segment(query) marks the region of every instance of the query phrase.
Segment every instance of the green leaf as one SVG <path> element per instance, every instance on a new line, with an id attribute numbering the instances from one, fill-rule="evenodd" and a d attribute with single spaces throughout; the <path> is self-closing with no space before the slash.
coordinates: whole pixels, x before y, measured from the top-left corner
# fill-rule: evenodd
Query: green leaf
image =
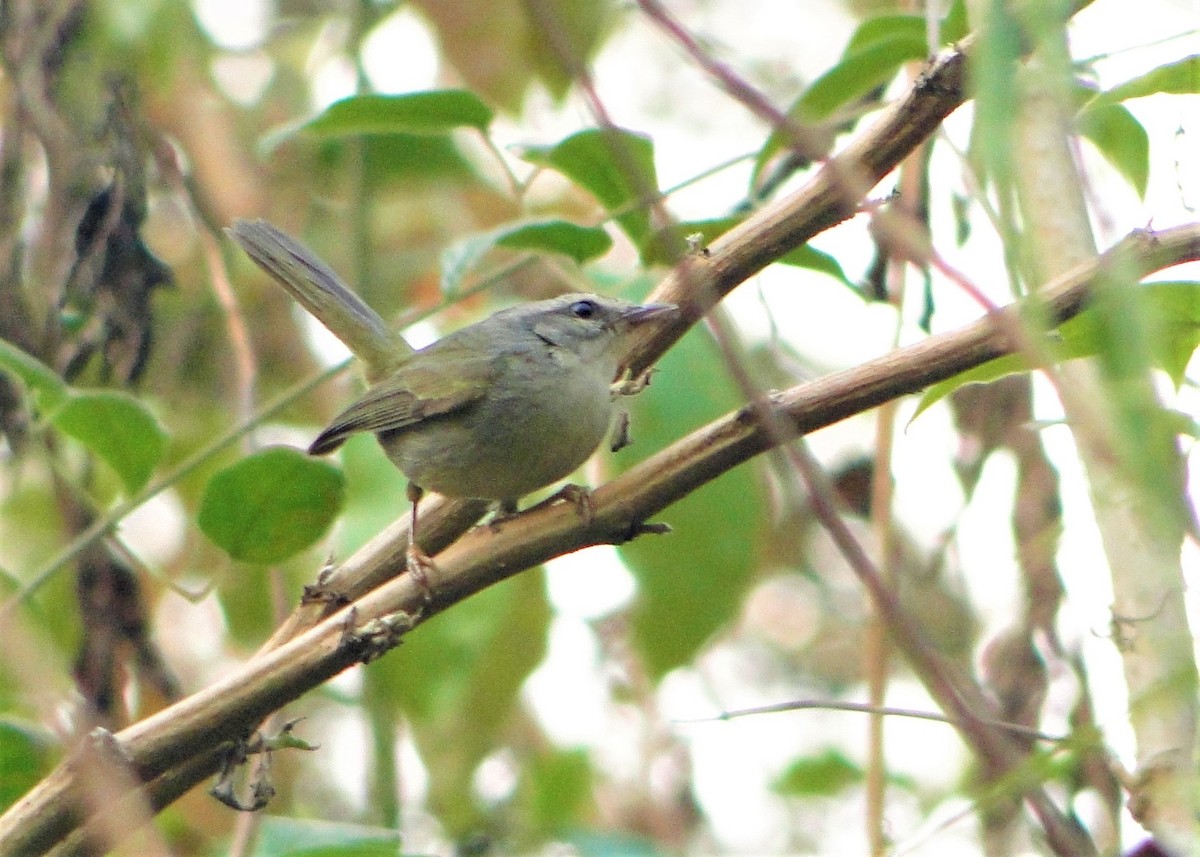
<path id="1" fill-rule="evenodd" d="M 562 220 L 543 221 L 511 224 L 487 232 L 470 235 L 447 246 L 441 254 L 441 287 L 444 293 L 453 294 L 462 286 L 463 282 L 494 247 L 567 255 L 580 264 L 605 253 L 611 248 L 612 240 L 602 227 L 585 227 Z"/>
<path id="2" fill-rule="evenodd" d="M 443 63 L 468 87 L 517 117 L 528 107 L 526 96 L 533 83 L 539 82 L 555 103 L 559 103 L 577 82 L 574 68 L 587 68 L 620 17 L 618 4 L 612 0 L 555 0 L 551 6 L 532 6 L 520 0 L 460 3 L 439 0 L 419 0 L 414 5 L 439 41 L 438 48 Z M 569 51 L 570 62 L 564 62 L 563 49 Z"/>
<path id="3" fill-rule="evenodd" d="M 968 151 L 971 163 L 983 183 L 991 182 L 1002 189 L 1010 187 L 1013 173 L 1012 146 L 1013 106 L 1018 100 L 1016 82 L 1026 49 L 1024 31 L 1010 4 L 991 3 L 974 6 L 973 11 L 983 13 L 983 21 L 975 24 L 986 28 L 988 36 L 980 40 L 972 59 L 968 83 L 975 100 L 975 108 Z"/>
<path id="4" fill-rule="evenodd" d="M 926 60 L 930 53 L 926 23 L 923 17 L 912 15 L 880 15 L 863 20 L 851 37 L 838 63 L 816 79 L 788 110 L 789 117 L 803 123 L 816 123 L 829 119 L 836 111 L 891 80 L 906 62 Z M 943 43 L 960 38 L 965 34 L 965 6 L 958 0 L 942 22 L 940 34 Z M 772 134 L 757 159 L 755 174 L 783 146 L 784 138 L 777 132 Z"/>
<path id="5" fill-rule="evenodd" d="M 1200 343 L 1200 281 L 1165 281 L 1148 284 L 1143 287 L 1151 308 L 1149 345 L 1152 350 L 1154 362 L 1166 372 L 1178 388 L 1183 382 L 1187 366 Z"/>
<path id="6" fill-rule="evenodd" d="M 926 24 L 922 17 L 914 15 L 880 15 L 868 18 L 861 23 L 851 37 L 843 54 L 844 60 L 877 45 L 893 43 L 920 44 L 923 58 L 928 55 Z"/>
<path id="7" fill-rule="evenodd" d="M 692 660 L 708 640 L 737 615 L 757 565 L 760 529 L 766 517 L 763 487 L 752 464 L 734 469 L 668 508 L 658 518 L 672 526 L 670 535 L 641 537 L 619 549 L 638 582 L 632 618 L 635 644 L 648 673 L 655 679 Z M 666 354 L 648 391 L 620 403 L 629 408 L 632 446 L 615 456 L 620 466 L 631 466 L 697 427 L 743 404 L 734 384 L 723 372 L 721 354 L 702 329 L 693 329 Z"/>
<path id="8" fill-rule="evenodd" d="M 806 244 L 794 250 L 777 260 L 777 263 L 813 270 L 830 276 L 847 286 L 857 291 L 857 286 L 847 278 L 840 264 L 832 255 L 816 249 Z"/>
<path id="9" fill-rule="evenodd" d="M 1089 107 L 1111 104 L 1160 93 L 1169 94 L 1189 94 L 1200 93 L 1200 55 L 1194 55 L 1160 66 L 1145 74 L 1118 85 L 1096 96 Z"/>
<path id="10" fill-rule="evenodd" d="M 341 509 L 344 493 L 344 479 L 336 467 L 288 447 L 272 447 L 249 456 L 217 473 L 209 482 L 199 511 L 199 526 L 210 539 L 237 560 L 262 564 L 278 562 L 315 543 L 326 531 Z"/>
<path id="11" fill-rule="evenodd" d="M 893 78 L 905 62 L 926 59 L 929 53 L 925 21 L 921 17 L 909 15 L 883 15 L 866 19 L 851 37 L 839 62 L 818 78 L 789 107 L 787 114 L 793 121 L 810 126 L 814 146 L 819 144 L 832 146 L 833 136 L 828 127 L 822 128 L 820 123 L 833 121 L 837 110 L 852 103 Z M 787 144 L 787 135 L 778 129 L 772 132 L 756 157 L 751 184 L 756 186 L 764 169 Z"/>
<path id="12" fill-rule="evenodd" d="M 360 433 L 349 438 L 342 448 L 341 462 L 346 483 L 346 497 L 338 528 L 336 549 L 340 555 L 348 555 L 357 550 L 407 511 L 411 505 L 406 494 L 406 479 L 387 457 L 374 436 L 368 433 Z"/>
<path id="13" fill-rule="evenodd" d="M 525 805 L 522 815 L 528 827 L 547 838 L 559 835 L 582 815 L 592 796 L 594 774 L 587 751 L 582 749 L 552 750 L 534 755 L 523 769 L 520 793 Z"/>
<path id="14" fill-rule="evenodd" d="M 1008 355 L 980 365 L 944 381 L 932 385 L 922 393 L 912 419 L 916 419 L 931 406 L 960 388 L 975 383 L 989 383 L 1011 374 L 1028 371 L 1028 363 L 1020 355 Z"/>
<path id="15" fill-rule="evenodd" d="M 50 408 L 57 406 L 68 396 L 68 387 L 55 371 L 34 357 L 6 340 L 0 338 L 0 370 L 5 370 L 15 376 L 27 387 L 38 395 L 43 407 Z"/>
<path id="16" fill-rule="evenodd" d="M 1139 286 L 1130 279 L 1132 272 L 1119 267 L 1109 270 L 1093 290 L 1088 312 L 1071 321 L 1081 324 L 1097 345 L 1097 358 L 1102 394 L 1097 404 L 1111 424 L 1115 458 L 1129 484 L 1142 490 L 1139 501 L 1147 502 L 1147 517 L 1181 533 L 1192 515 L 1180 498 L 1181 473 L 1177 450 L 1177 421 L 1156 396 L 1149 370 L 1158 358 L 1155 340 L 1162 335 L 1162 290 Z M 1194 321 L 1189 332 L 1194 336 Z M 1192 289 L 1192 302 L 1197 293 Z"/>
<path id="17" fill-rule="evenodd" d="M 253 857 L 397 857 L 400 853 L 400 834 L 393 829 L 288 817 L 266 816 L 262 820 L 255 842 Z"/>
<path id="18" fill-rule="evenodd" d="M 1200 343 L 1200 282 L 1188 281 L 1151 282 L 1132 290 L 1147 329 L 1145 340 L 1151 362 L 1165 371 L 1178 386 L 1183 381 L 1185 369 Z M 1050 340 L 1052 357 L 1058 362 L 1074 358 L 1096 356 L 1113 347 L 1113 338 L 1106 333 L 1102 318 L 1094 305 L 1062 325 Z M 961 387 L 971 383 L 986 383 L 1014 373 L 1028 371 L 1029 367 L 1023 355 L 1012 354 L 988 362 L 930 387 L 921 395 L 913 420 L 933 404 Z"/>
<path id="19" fill-rule="evenodd" d="M 799 797 L 834 797 L 849 787 L 862 781 L 864 776 L 862 769 L 836 749 L 831 748 L 818 755 L 794 760 L 772 785 L 773 790 L 784 795 Z"/>
<path id="20" fill-rule="evenodd" d="M 1148 135 L 1144 128 L 1124 106 L 1117 104 L 1104 104 L 1085 109 L 1077 119 L 1078 131 L 1092 142 L 1106 159 L 1127 179 L 1140 196 L 1144 198 L 1148 182 L 1150 147 Z"/>
<path id="21" fill-rule="evenodd" d="M 651 235 L 649 214 L 646 203 L 658 190 L 653 144 L 649 137 L 620 129 L 589 129 L 573 135 L 553 147 L 529 148 L 521 155 L 528 161 L 553 168 L 590 192 L 610 213 L 636 246 L 642 248 Z"/>
<path id="22" fill-rule="evenodd" d="M 514 226 L 499 233 L 495 244 L 511 249 L 528 250 L 556 253 L 568 256 L 581 264 L 606 253 L 612 247 L 612 240 L 603 228 L 582 226 L 562 220 L 550 220 Z"/>
<path id="23" fill-rule="evenodd" d="M 406 186 L 439 183 L 465 184 L 478 182 L 478 177 L 473 166 L 465 157 L 454 140 L 448 135 L 389 134 L 367 136 L 363 148 L 366 179 L 371 188 L 385 188 L 398 184 Z M 345 150 L 344 141 L 330 140 L 325 145 L 336 145 L 339 156 L 338 170 L 344 168 Z"/>
<path id="24" fill-rule="evenodd" d="M 50 751 L 52 744 L 48 736 L 36 729 L 31 725 L 4 718 L 0 723 L 0 808 L 9 807 L 38 782 L 49 769 Z"/>
<path id="25" fill-rule="evenodd" d="M 78 440 L 112 467 L 130 494 L 144 486 L 161 460 L 166 448 L 168 436 L 161 424 L 141 402 L 125 393 L 112 391 L 76 392 L 50 416 L 51 423 L 64 433 Z"/>
<path id="26" fill-rule="evenodd" d="M 438 90 L 395 95 L 372 94 L 352 96 L 333 103 L 316 117 L 304 123 L 299 130 L 309 134 L 326 137 L 368 134 L 379 135 L 393 134 L 440 135 L 462 127 L 474 128 L 485 133 L 494 117 L 493 111 L 472 92 L 465 90 Z"/>
<path id="27" fill-rule="evenodd" d="M 894 26 L 890 29 L 872 34 L 863 48 L 845 57 L 811 84 L 796 104 L 795 115 L 802 122 L 814 123 L 830 118 L 836 110 L 867 94 L 876 87 L 888 83 L 906 62 L 927 59 L 928 52 L 923 25 L 915 36 L 910 26 Z M 907 16 L 893 16 L 901 20 Z"/>
<path id="28" fill-rule="evenodd" d="M 480 233 L 452 242 L 442 252 L 442 289 L 445 294 L 454 294 L 494 247 L 505 247 L 511 250 L 524 250 L 546 253 L 561 253 L 581 264 L 608 252 L 612 246 L 612 240 L 603 228 L 581 226 L 561 219 L 535 222 L 517 223 Z"/>
<path id="29" fill-rule="evenodd" d="M 260 152 L 266 156 L 281 144 L 302 134 L 326 141 L 365 135 L 368 139 L 399 139 L 404 144 L 391 149 L 402 157 L 401 170 L 409 173 L 433 168 L 438 174 L 452 169 L 456 175 L 464 169 L 461 155 L 448 134 L 459 128 L 474 128 L 485 134 L 495 113 L 474 94 L 465 90 L 439 90 L 396 95 L 369 94 L 349 97 L 336 102 L 312 119 L 286 124 L 266 133 L 257 144 Z"/>
<path id="30" fill-rule="evenodd" d="M 949 10 L 941 22 L 940 33 L 942 44 L 951 44 L 964 38 L 970 31 L 970 24 L 967 13 L 965 0 L 953 0 Z"/>

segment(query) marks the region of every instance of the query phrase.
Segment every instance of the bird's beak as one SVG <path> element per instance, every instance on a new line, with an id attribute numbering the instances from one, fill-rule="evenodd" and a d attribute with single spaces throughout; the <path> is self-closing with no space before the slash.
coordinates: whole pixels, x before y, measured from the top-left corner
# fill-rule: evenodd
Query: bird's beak
<path id="1" fill-rule="evenodd" d="M 652 320 L 672 318 L 679 316 L 679 307 L 673 304 L 663 303 L 653 303 L 633 307 L 623 313 L 621 319 L 622 324 L 629 327 L 636 327 Z"/>

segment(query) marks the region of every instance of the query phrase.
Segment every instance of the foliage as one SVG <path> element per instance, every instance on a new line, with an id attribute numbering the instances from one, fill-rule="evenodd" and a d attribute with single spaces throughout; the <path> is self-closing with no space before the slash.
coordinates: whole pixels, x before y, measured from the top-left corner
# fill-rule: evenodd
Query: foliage
<path id="1" fill-rule="evenodd" d="M 333 464 L 300 451 L 354 391 L 287 296 L 220 236 L 236 217 L 263 217 L 312 246 L 390 324 L 434 316 L 439 333 L 507 304 L 572 288 L 642 298 L 680 261 L 703 268 L 710 247 L 759 219 L 920 80 L 917 64 L 981 28 L 959 1 L 940 20 L 881 7 L 844 27 L 810 21 L 831 48 L 818 66 L 759 58 L 748 29 L 697 49 L 782 108 L 775 126 L 744 119 L 749 99 L 727 80 L 690 100 L 670 98 L 673 72 L 622 102 L 614 59 L 652 75 L 636 41 L 651 21 L 686 46 L 656 2 L 357 3 L 335 9 L 263 4 L 261 33 L 234 47 L 200 4 L 14 2 L 0 13 L 4 107 L 0 130 L 0 430 L 5 440 L 0 502 L 0 811 L 10 806 L 71 749 L 56 715 L 73 683 L 83 701 L 71 728 L 102 722 L 118 728 L 164 704 L 176 677 L 188 694 L 271 637 L 283 607 L 321 598 L 318 576 L 327 555 L 344 558 L 408 510 L 401 479 L 369 438 L 353 438 Z M 928 759 L 904 746 L 869 751 L 845 733 L 804 741 L 808 720 L 763 727 L 752 739 L 679 723 L 741 699 L 864 696 L 873 681 L 919 693 L 912 673 L 863 643 L 874 620 L 860 586 L 822 534 L 787 451 L 726 471 L 655 517 L 673 531 L 622 543 L 603 568 L 570 567 L 586 610 L 558 594 L 562 568 L 522 573 L 423 621 L 398 650 L 296 702 L 316 754 L 275 754 L 274 799 L 251 854 L 318 855 L 545 849 L 562 842 L 582 854 L 649 854 L 767 849 L 864 850 L 865 818 L 852 841 L 826 807 L 884 782 L 905 816 L 903 838 L 963 796 L 977 801 L 978 838 L 992 842 L 1006 803 L 1044 782 L 1071 796 L 1091 788 L 1116 817 L 1121 791 L 1097 759 L 1111 737 L 1093 732 L 1079 630 L 1058 636 L 1064 578 L 1055 553 L 1065 489 L 1034 432 L 1030 369 L 1098 357 L 1115 454 L 1156 510 L 1189 506 L 1178 461 L 1160 452 L 1196 432 L 1188 365 L 1200 341 L 1200 283 L 1182 278 L 1139 287 L 1128 271 L 1112 270 L 1084 312 L 1052 331 L 1030 310 L 1024 348 L 933 385 L 899 421 L 915 434 L 944 428 L 937 467 L 958 477 L 949 521 L 932 498 L 880 511 L 877 499 L 937 482 L 903 439 L 857 421 L 815 438 L 861 544 L 888 546 L 889 582 L 948 664 L 987 688 L 998 719 L 1070 728 L 1076 743 L 1064 761 L 1003 771 L 963 761 L 949 724 Z M 634 445 L 588 470 L 604 483 L 771 390 L 786 389 L 886 347 L 917 313 L 948 328 L 964 321 L 954 266 L 999 304 L 1039 288 L 1019 222 L 1011 132 L 1030 59 L 1059 26 L 995 4 L 972 59 L 972 108 L 876 198 L 847 180 L 843 208 L 859 220 L 774 255 L 772 267 L 670 348 L 645 392 L 627 401 Z M 1086 140 L 1085 174 L 1119 177 L 1095 187 L 1095 209 L 1127 230 L 1148 218 L 1114 214 L 1152 196 L 1171 142 L 1143 111 L 1145 100 L 1196 99 L 1200 57 L 1186 56 L 1113 76 L 1101 57 L 1073 64 L 1061 84 L 1075 141 Z M 994 530 L 1018 533 L 1006 579 L 1032 661 L 988 657 L 998 650 L 987 563 L 957 531 L 966 507 L 984 508 Z M 177 854 L 225 853 L 235 819 L 206 799 L 179 803 L 159 828 Z M 386 41 L 402 31 L 426 38 L 440 71 L 398 93 L 379 83 L 409 56 Z M 733 792 L 772 808 L 779 830 L 748 841 L 722 805 Z M 722 752 L 759 761 L 718 779 L 753 778 L 723 792 L 703 766 Z M 1016 462 L 1015 502 L 982 476 L 991 452 Z M 1044 702 L 1046 663 L 1081 689 L 1074 700 Z M 699 131 L 706 123 L 732 127 L 720 155 Z M 609 602 L 596 580 L 623 580 L 634 594 Z M 707 185 L 705 173 L 734 151 L 736 167 Z M 691 55 L 667 49 L 651 62 L 691 66 Z M 1153 371 L 1170 380 L 1162 399 L 1144 393 Z M 799 340 L 805 332 L 833 342 L 822 354 Z M 822 149 L 793 151 L 796 127 Z M 997 238 L 1001 252 L 979 251 L 981 232 Z M 546 697 L 545 675 L 572 689 Z M 102 703 L 102 677 L 123 690 Z M 703 20 L 673 23 L 700 34 Z"/>

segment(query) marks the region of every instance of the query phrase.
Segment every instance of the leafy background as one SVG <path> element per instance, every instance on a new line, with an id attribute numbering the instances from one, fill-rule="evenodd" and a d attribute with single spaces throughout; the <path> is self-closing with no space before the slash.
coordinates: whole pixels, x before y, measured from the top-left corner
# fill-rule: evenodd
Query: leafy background
<path id="1" fill-rule="evenodd" d="M 2 426 L 7 440 L 0 531 L 6 600 L 0 669 L 0 805 L 8 806 L 50 768 L 86 703 L 120 724 L 161 706 L 166 696 L 199 688 L 264 641 L 330 552 L 344 556 L 404 511 L 403 482 L 368 438 L 354 439 L 334 464 L 297 453 L 358 386 L 339 353 L 220 233 L 236 217 L 264 217 L 307 242 L 385 317 L 421 341 L 510 302 L 577 288 L 641 297 L 692 234 L 707 242 L 803 179 L 808 164 L 789 156 L 784 134 L 746 112 L 635 7 L 595 1 L 264 4 L 152 1 L 42 5 L 19 0 L 5 5 L 3 176 Z M 865 647 L 866 602 L 819 532 L 788 463 L 770 456 L 720 478 L 663 514 L 674 534 L 557 561 L 487 591 L 425 625 L 394 654 L 345 676 L 287 710 L 317 750 L 276 754 L 269 818 L 240 818 L 197 791 L 162 814 L 158 834 L 173 853 L 338 854 L 533 852 L 561 846 L 582 854 L 863 850 L 867 759 L 863 715 L 830 710 L 686 724 L 731 709 L 805 698 L 859 700 L 871 671 L 890 673 L 889 702 L 930 707 L 912 676 Z M 595 483 L 745 402 L 727 367 L 732 347 L 760 389 L 783 388 L 979 313 L 942 273 L 911 269 L 902 306 L 884 301 L 887 249 L 862 216 L 772 266 L 667 354 L 650 389 L 631 403 L 635 446 L 588 466 Z M 964 385 L 1019 376 L 1013 359 L 934 389 L 896 414 L 894 550 L 903 599 L 947 655 L 984 671 L 1023 595 L 1011 528 L 1016 457 L 986 431 L 1006 388 Z M 1114 3 L 1097 2 L 1074 22 L 1073 120 L 1102 245 L 1136 226 L 1184 221 L 1195 198 L 1194 122 L 1200 58 L 1184 55 L 1181 4 L 1145 4 L 1158 29 L 1128 29 Z M 843 143 L 901 89 L 930 51 L 976 25 L 961 3 L 930 17 L 896 3 L 830 2 L 805 11 L 713 1 L 674 8 L 687 30 L 828 148 Z M 975 105 L 954 115 L 921 166 L 928 226 L 940 252 L 1000 303 L 1025 276 L 1005 194 L 1012 165 L 998 130 L 1010 122 L 1018 47 L 1002 27 L 984 45 Z M 922 854 L 997 847 L 988 825 L 1002 803 L 945 725 L 890 721 L 885 757 L 888 836 Z M 1078 585 L 1079 568 L 1097 560 L 1069 434 L 1043 431 L 1067 511 L 1061 573 L 1068 591 L 1059 647 L 1039 636 L 1038 666 L 1058 674 L 1032 721 L 1063 732 L 1093 680 L 1106 744 L 1121 753 L 1119 678 L 1093 632 L 1106 624 L 1106 598 Z M 1139 293 L 1124 321 L 1144 321 L 1146 354 L 1094 313 L 1063 329 L 1059 358 L 1098 354 L 1164 370 L 1162 389 L 1185 435 L 1193 432 L 1188 363 L 1197 341 L 1197 284 L 1179 278 Z M 812 438 L 871 544 L 869 486 L 879 450 L 871 417 Z M 1037 773 L 1117 814 L 1110 777 L 1087 780 L 1082 750 Z M 617 154 L 595 127 L 579 68 L 624 134 Z M 1085 805 L 1083 822 L 1114 849 L 1121 840 Z M 1029 421 L 1055 415 L 1043 384 Z M 115 540 L 88 540 L 109 522 L 121 522 Z M 1013 658 L 1018 699 L 1034 700 Z M 659 190 L 674 224 L 646 203 Z M 1014 850 L 1037 836 L 1020 827 Z"/>

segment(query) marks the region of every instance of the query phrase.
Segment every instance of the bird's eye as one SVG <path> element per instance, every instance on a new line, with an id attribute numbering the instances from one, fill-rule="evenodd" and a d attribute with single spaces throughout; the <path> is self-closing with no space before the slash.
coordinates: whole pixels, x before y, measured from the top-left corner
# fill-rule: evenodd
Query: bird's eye
<path id="1" fill-rule="evenodd" d="M 576 317 L 582 319 L 590 319 L 595 315 L 597 308 L 595 302 L 588 300 L 581 300 L 571 304 L 570 309 L 571 313 Z"/>

